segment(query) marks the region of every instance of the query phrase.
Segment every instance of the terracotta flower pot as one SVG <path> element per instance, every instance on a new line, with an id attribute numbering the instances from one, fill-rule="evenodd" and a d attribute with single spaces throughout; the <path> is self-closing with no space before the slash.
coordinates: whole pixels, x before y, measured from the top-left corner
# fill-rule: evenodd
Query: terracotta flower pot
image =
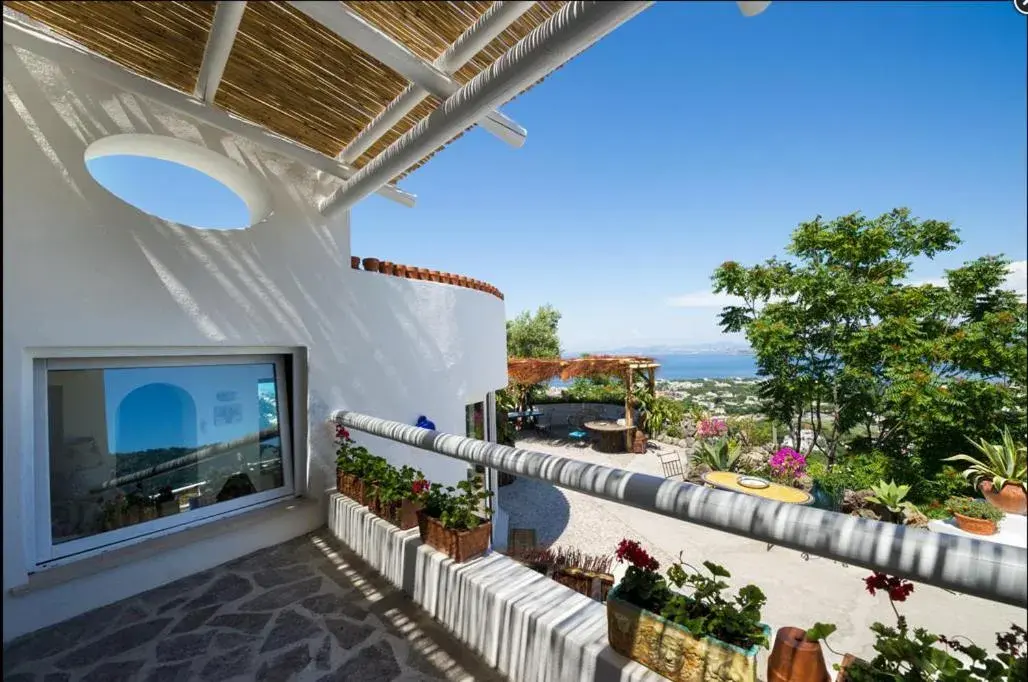
<path id="1" fill-rule="evenodd" d="M 492 525 L 489 521 L 483 521 L 477 528 L 470 530 L 457 530 L 444 528 L 439 520 L 429 516 L 424 510 L 418 510 L 417 517 L 420 536 L 424 543 L 444 553 L 458 563 L 479 557 L 488 551 Z"/>
<path id="2" fill-rule="evenodd" d="M 363 480 L 350 474 L 337 473 L 337 488 L 339 492 L 360 504 L 365 504 L 365 484 Z"/>
<path id="3" fill-rule="evenodd" d="M 418 527 L 418 513 L 423 507 L 422 503 L 410 500 L 403 500 L 400 505 L 396 517 L 397 524 L 401 530 L 406 530 Z"/>
<path id="4" fill-rule="evenodd" d="M 998 493 L 992 482 L 987 480 L 981 482 L 980 488 L 986 500 L 993 506 L 1007 513 L 1025 515 L 1028 510 L 1028 495 L 1022 486 L 1007 482 Z"/>
<path id="5" fill-rule="evenodd" d="M 851 654 L 846 653 L 840 665 L 840 668 L 836 676 L 835 682 L 849 682 L 849 676 L 847 673 L 847 669 L 856 663 L 867 663 Z"/>
<path id="6" fill-rule="evenodd" d="M 468 287 L 468 278 L 465 276 L 458 276 L 458 285 L 462 287 Z"/>
<path id="7" fill-rule="evenodd" d="M 613 587 L 614 579 L 612 575 L 600 573 L 574 568 L 563 568 L 556 571 L 552 577 L 553 580 L 570 588 L 579 593 L 601 602 L 605 601 L 608 594 Z"/>
<path id="8" fill-rule="evenodd" d="M 400 264 L 395 264 L 393 270 L 393 274 L 396 276 L 405 278 L 408 277 L 408 271 L 407 266 Z"/>
<path id="9" fill-rule="evenodd" d="M 423 281 L 430 281 L 430 270 L 423 268 L 418 268 L 417 270 L 418 274 L 418 278 Z"/>
<path id="10" fill-rule="evenodd" d="M 805 630 L 795 627 L 783 627 L 778 630 L 772 651 L 768 660 L 767 675 L 767 682 L 829 682 L 830 676 L 824 659 L 821 642 L 808 642 L 805 637 Z"/>
<path id="11" fill-rule="evenodd" d="M 380 274 L 392 274 L 393 270 L 393 263 L 389 261 L 380 261 L 379 264 L 378 270 Z"/>
<path id="12" fill-rule="evenodd" d="M 356 256 L 351 256 L 351 269 L 359 269 L 361 264 L 361 259 Z"/>
<path id="13" fill-rule="evenodd" d="M 431 281 L 437 283 L 442 283 L 443 279 L 442 278 L 442 274 L 438 271 L 431 271 Z"/>
<path id="14" fill-rule="evenodd" d="M 954 516 L 957 527 L 966 532 L 979 535 L 991 535 L 997 532 L 997 523 L 991 520 L 968 517 L 954 512 Z"/>
<path id="15" fill-rule="evenodd" d="M 362 262 L 364 267 L 365 271 L 373 272 L 377 272 L 379 269 L 380 261 L 376 258 L 364 258 Z"/>

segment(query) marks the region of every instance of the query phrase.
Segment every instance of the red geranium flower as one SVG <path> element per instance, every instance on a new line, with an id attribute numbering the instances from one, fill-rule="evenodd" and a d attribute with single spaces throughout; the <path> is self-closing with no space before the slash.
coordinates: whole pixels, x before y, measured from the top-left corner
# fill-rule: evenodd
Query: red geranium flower
<path id="1" fill-rule="evenodd" d="M 877 590 L 887 591 L 891 601 L 900 602 L 905 601 L 908 596 L 913 592 L 914 586 L 911 582 L 896 576 L 890 576 L 886 574 L 875 571 L 872 575 L 864 579 L 867 591 L 872 595 L 875 595 Z"/>
<path id="2" fill-rule="evenodd" d="M 336 430 L 336 438 L 342 440 L 350 440 L 350 433 L 346 428 L 341 425 L 337 425 Z"/>
<path id="3" fill-rule="evenodd" d="M 615 556 L 620 564 L 626 560 L 634 566 L 643 570 L 655 571 L 659 569 L 659 563 L 652 557 L 635 541 L 624 539 L 619 543 Z"/>
<path id="4" fill-rule="evenodd" d="M 412 494 L 418 495 L 426 491 L 430 488 L 430 483 L 424 479 L 419 479 L 421 480 L 414 481 L 412 485 Z"/>

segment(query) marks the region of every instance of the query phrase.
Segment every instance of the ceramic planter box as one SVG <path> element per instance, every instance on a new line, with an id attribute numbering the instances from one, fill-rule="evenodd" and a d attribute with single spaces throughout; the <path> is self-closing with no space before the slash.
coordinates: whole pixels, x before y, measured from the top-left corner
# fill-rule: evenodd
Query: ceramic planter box
<path id="1" fill-rule="evenodd" d="M 491 534 L 491 522 L 483 521 L 476 529 L 459 531 L 445 528 L 439 520 L 427 515 L 424 510 L 418 510 L 417 517 L 420 536 L 424 543 L 444 553 L 459 563 L 475 558 L 484 554 L 488 551 Z"/>
<path id="2" fill-rule="evenodd" d="M 618 598 L 618 590 L 614 587 L 607 599 L 608 640 L 612 648 L 619 653 L 676 682 L 757 682 L 757 656 L 760 646 L 743 649 L 709 637 L 697 638 L 684 627 Z M 770 636 L 770 627 L 764 625 L 765 632 Z"/>

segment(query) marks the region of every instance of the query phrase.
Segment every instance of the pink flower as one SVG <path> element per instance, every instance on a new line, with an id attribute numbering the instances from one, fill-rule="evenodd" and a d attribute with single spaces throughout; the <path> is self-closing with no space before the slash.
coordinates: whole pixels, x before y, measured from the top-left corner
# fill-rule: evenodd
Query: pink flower
<path id="1" fill-rule="evenodd" d="M 770 457 L 769 464 L 773 474 L 779 477 L 798 478 L 804 474 L 806 469 L 806 461 L 805 456 L 792 448 L 788 447 L 782 447 Z"/>
<path id="2" fill-rule="evenodd" d="M 716 438 L 727 434 L 728 429 L 726 421 L 717 417 L 712 419 L 704 419 L 699 422 L 697 426 L 697 435 L 701 438 Z"/>

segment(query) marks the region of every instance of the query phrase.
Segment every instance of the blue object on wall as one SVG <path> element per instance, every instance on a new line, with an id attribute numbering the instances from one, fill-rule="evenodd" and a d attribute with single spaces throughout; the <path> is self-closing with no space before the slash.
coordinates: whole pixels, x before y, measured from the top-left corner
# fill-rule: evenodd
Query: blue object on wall
<path id="1" fill-rule="evenodd" d="M 415 425 L 418 427 L 423 428 L 430 430 L 435 430 L 436 428 L 435 424 L 432 421 L 428 420 L 426 416 L 420 414 Z"/>

